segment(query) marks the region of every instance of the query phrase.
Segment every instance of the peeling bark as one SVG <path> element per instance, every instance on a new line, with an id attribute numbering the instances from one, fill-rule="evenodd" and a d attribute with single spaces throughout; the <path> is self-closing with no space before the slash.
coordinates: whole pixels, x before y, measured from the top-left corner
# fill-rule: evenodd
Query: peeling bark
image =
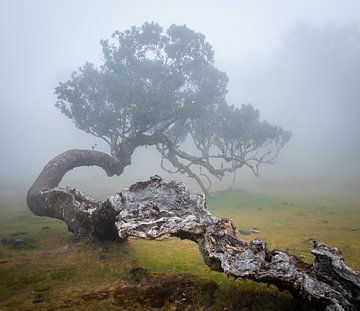
<path id="1" fill-rule="evenodd" d="M 183 184 L 178 182 L 164 182 L 159 176 L 153 176 L 149 180 L 136 183 L 129 188 L 110 197 L 103 202 L 99 202 L 73 188 L 57 188 L 41 190 L 36 186 L 29 190 L 28 201 L 29 207 L 35 214 L 59 218 L 65 221 L 68 226 L 78 237 L 89 236 L 105 239 L 125 239 L 130 236 L 146 239 L 162 239 L 171 236 L 192 240 L 197 243 L 206 264 L 212 269 L 234 277 L 246 278 L 261 282 L 274 284 L 280 288 L 290 290 L 295 296 L 304 300 L 320 310 L 360 310 L 360 274 L 346 265 L 340 251 L 315 240 L 312 253 L 316 257 L 313 264 L 306 264 L 300 258 L 285 250 L 279 249 L 269 250 L 265 242 L 258 238 L 249 243 L 237 237 L 235 227 L 230 219 L 214 217 L 206 209 L 206 200 L 203 194 L 191 194 Z"/>
<path id="2" fill-rule="evenodd" d="M 248 243 L 237 237 L 235 227 L 230 219 L 212 216 L 206 209 L 206 203 L 204 195 L 193 195 L 180 183 L 174 182 L 166 183 L 156 176 L 148 181 L 135 184 L 128 190 L 120 193 L 121 200 L 115 203 L 121 206 L 116 225 L 121 238 L 132 236 L 147 239 L 160 239 L 169 236 L 174 236 L 195 241 L 198 245 L 205 262 L 213 270 L 220 271 L 232 276 L 252 279 L 256 281 L 274 284 L 281 288 L 290 290 L 294 295 L 311 303 L 317 308 L 327 310 L 360 310 L 360 275 L 345 264 L 341 254 L 337 249 L 330 247 L 316 240 L 312 252 L 316 259 L 312 265 L 306 264 L 298 257 L 285 250 L 277 249 L 269 250 L 265 242 L 258 238 Z"/>

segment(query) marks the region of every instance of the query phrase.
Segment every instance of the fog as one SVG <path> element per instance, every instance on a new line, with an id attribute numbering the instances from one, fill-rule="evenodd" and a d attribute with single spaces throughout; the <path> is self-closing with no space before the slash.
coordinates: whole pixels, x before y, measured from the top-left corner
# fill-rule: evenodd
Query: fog
<path id="1" fill-rule="evenodd" d="M 360 171 L 359 159 L 360 155 L 360 88 L 360 1 L 355 1 L 137 1 L 4 1 L 0 3 L 1 68 L 0 101 L 0 187 L 19 187 L 26 189 L 52 157 L 70 148 L 89 148 L 97 142 L 99 150 L 110 151 L 99 140 L 78 130 L 54 105 L 56 101 L 54 89 L 60 81 L 68 80 L 71 73 L 87 61 L 101 65 L 100 39 L 109 38 L 115 30 L 122 31 L 134 25 L 140 26 L 146 21 L 158 22 L 165 29 L 172 24 L 185 24 L 190 28 L 203 33 L 215 51 L 216 66 L 227 73 L 230 79 L 227 99 L 230 104 L 252 103 L 261 112 L 261 117 L 292 132 L 292 138 L 282 151 L 275 164 L 263 168 L 259 180 L 245 170 L 239 172 L 239 187 L 248 185 L 255 186 L 265 181 L 286 185 L 290 181 L 327 183 L 332 180 L 359 185 Z M 133 165 L 120 177 L 113 179 L 112 184 L 126 185 L 131 181 L 157 173 L 166 176 L 161 170 L 157 156 L 149 149 L 137 150 Z M 109 185 L 104 174 L 96 169 L 81 169 L 70 173 L 69 182 L 85 184 L 89 181 Z"/>

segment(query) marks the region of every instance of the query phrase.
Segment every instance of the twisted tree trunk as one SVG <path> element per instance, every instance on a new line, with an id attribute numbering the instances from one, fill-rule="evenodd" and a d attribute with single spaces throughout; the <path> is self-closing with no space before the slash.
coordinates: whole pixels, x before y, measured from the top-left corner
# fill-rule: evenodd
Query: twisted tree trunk
<path id="1" fill-rule="evenodd" d="M 211 269 L 223 272 L 234 277 L 248 278 L 256 281 L 274 284 L 281 288 L 290 290 L 296 297 L 300 297 L 320 310 L 360 310 L 360 275 L 345 264 L 341 254 L 336 248 L 331 248 L 316 240 L 312 252 L 315 257 L 314 264 L 306 264 L 298 257 L 285 250 L 277 249 L 269 250 L 265 242 L 258 238 L 248 243 L 238 238 L 233 224 L 230 219 L 213 217 L 206 209 L 205 195 L 192 195 L 183 184 L 174 181 L 167 183 L 157 176 L 152 177 L 148 180 L 134 184 L 129 189 L 118 193 L 101 203 L 73 188 L 56 188 L 66 171 L 80 165 L 97 165 L 103 168 L 109 175 L 120 174 L 126 165 L 105 154 L 93 151 L 71 150 L 60 155 L 49 162 L 28 192 L 27 200 L 29 208 L 37 215 L 53 217 L 64 220 L 72 232 L 78 237 L 90 236 L 102 239 L 124 239 L 130 236 L 147 239 L 159 239 L 173 236 L 191 240 L 197 243 L 205 262 Z"/>
<path id="2" fill-rule="evenodd" d="M 30 209 L 35 215 L 53 217 L 64 221 L 67 225 L 69 230 L 74 233 L 77 238 L 92 237 L 98 237 L 104 239 L 110 239 L 114 240 L 119 238 L 114 225 L 116 213 L 112 208 L 112 206 L 105 203 L 100 204 L 89 196 L 74 188 L 69 187 L 63 188 L 58 188 L 59 184 L 66 173 L 74 168 L 84 166 L 98 166 L 105 170 L 108 176 L 120 175 L 129 163 L 129 161 L 121 161 L 105 153 L 92 150 L 85 150 L 73 149 L 65 152 L 57 156 L 46 165 L 27 193 L 27 204 Z"/>

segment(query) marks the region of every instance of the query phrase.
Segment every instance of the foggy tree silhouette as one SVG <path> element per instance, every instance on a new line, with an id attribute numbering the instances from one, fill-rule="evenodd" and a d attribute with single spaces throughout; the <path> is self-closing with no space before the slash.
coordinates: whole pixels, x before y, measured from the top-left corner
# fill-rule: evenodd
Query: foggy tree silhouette
<path id="1" fill-rule="evenodd" d="M 58 99 L 56 106 L 82 130 L 104 140 L 110 146 L 110 154 L 93 150 L 83 150 L 75 149 L 66 151 L 48 162 L 27 193 L 27 205 L 37 215 L 55 217 L 65 221 L 69 229 L 78 236 L 89 235 L 107 239 L 117 239 L 116 230 L 112 230 L 113 211 L 103 208 L 90 223 L 82 214 L 87 205 L 91 206 L 95 201 L 75 189 L 59 190 L 58 185 L 68 171 L 80 166 L 98 166 L 104 169 L 108 176 L 120 175 L 131 162 L 134 151 L 140 146 L 155 146 L 162 156 L 161 167 L 169 173 L 181 172 L 196 180 L 206 195 L 211 184 L 210 174 L 220 180 L 227 173 L 235 173 L 241 167 L 249 167 L 256 176 L 262 164 L 272 162 L 290 138 L 289 132 L 260 119 L 259 112 L 250 105 L 242 105 L 240 109 L 227 104 L 225 98 L 228 79 L 225 74 L 214 67 L 214 53 L 210 44 L 205 41 L 205 36 L 186 27 L 173 25 L 164 34 L 161 27 L 154 23 L 146 23 L 139 27 L 133 27 L 123 32 L 114 32 L 111 42 L 107 40 L 102 41 L 104 63 L 98 68 L 88 63 L 72 74 L 70 80 L 59 84 L 55 91 Z M 192 153 L 185 152 L 190 142 L 197 151 Z M 75 198 L 83 202 L 78 206 L 71 206 Z M 200 167 L 199 176 L 194 171 L 195 167 Z M 173 167 L 166 168 L 166 162 Z"/>
<path id="2" fill-rule="evenodd" d="M 196 180 L 203 192 L 207 194 L 211 185 L 211 175 L 219 180 L 227 173 L 233 173 L 243 167 L 249 167 L 254 174 L 258 176 L 260 166 L 265 163 L 272 163 L 280 150 L 289 141 L 290 133 L 279 127 L 260 120 L 259 112 L 250 105 L 243 105 L 239 108 L 227 104 L 226 98 L 228 78 L 226 74 L 218 70 L 214 65 L 214 52 L 212 46 L 205 40 L 205 36 L 186 27 L 171 25 L 165 34 L 161 27 L 154 23 L 146 23 L 139 27 L 132 27 L 126 31 L 113 33 L 111 40 L 101 40 L 104 63 L 97 69 L 93 64 L 87 63 L 72 74 L 71 79 L 59 85 L 55 90 L 58 100 L 56 104 L 63 114 L 72 120 L 76 127 L 101 139 L 109 145 L 112 157 L 117 160 L 122 168 L 116 172 L 122 172 L 123 168 L 131 164 L 131 157 L 137 147 L 154 145 L 161 155 L 161 167 L 169 173 L 183 173 Z M 193 148 L 194 152 L 185 152 L 184 144 Z"/>

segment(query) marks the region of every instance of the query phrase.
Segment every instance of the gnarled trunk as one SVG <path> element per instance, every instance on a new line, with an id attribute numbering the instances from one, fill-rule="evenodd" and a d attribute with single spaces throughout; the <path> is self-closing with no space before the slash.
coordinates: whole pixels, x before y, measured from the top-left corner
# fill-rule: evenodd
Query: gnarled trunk
<path id="1" fill-rule="evenodd" d="M 220 271 L 232 276 L 252 279 L 256 281 L 274 284 L 281 288 L 290 290 L 294 295 L 303 299 L 321 310 L 360 310 L 360 275 L 345 264 L 340 252 L 318 241 L 314 242 L 313 253 L 315 257 L 314 264 L 306 264 L 298 257 L 288 251 L 279 249 L 269 250 L 265 242 L 258 238 L 248 243 L 237 237 L 234 225 L 229 219 L 212 216 L 206 209 L 205 195 L 192 195 L 183 184 L 176 182 L 164 182 L 160 177 L 155 176 L 146 181 L 133 184 L 130 189 L 117 193 L 101 203 L 73 188 L 56 188 L 62 177 L 68 170 L 81 165 L 97 165 L 105 169 L 109 175 L 121 173 L 125 165 L 107 155 L 93 151 L 71 150 L 50 161 L 28 192 L 27 201 L 30 209 L 37 215 L 55 217 L 64 220 L 77 237 L 91 236 L 103 239 L 124 239 L 130 236 L 146 239 L 158 239 L 173 236 L 191 240 L 197 243 L 206 264 L 213 270 Z"/>
<path id="2" fill-rule="evenodd" d="M 73 149 L 65 152 L 52 159 L 44 168 L 27 193 L 27 205 L 33 213 L 39 216 L 46 216 L 56 218 L 64 221 L 70 230 L 79 238 L 95 236 L 105 239 L 119 239 L 114 226 L 116 213 L 110 206 L 112 205 L 100 204 L 90 197 L 75 188 L 57 188 L 63 177 L 67 172 L 77 167 L 86 166 L 98 166 L 104 169 L 108 176 L 119 175 L 122 173 L 129 161 L 121 161 L 105 153 L 92 150 L 85 150 Z"/>

